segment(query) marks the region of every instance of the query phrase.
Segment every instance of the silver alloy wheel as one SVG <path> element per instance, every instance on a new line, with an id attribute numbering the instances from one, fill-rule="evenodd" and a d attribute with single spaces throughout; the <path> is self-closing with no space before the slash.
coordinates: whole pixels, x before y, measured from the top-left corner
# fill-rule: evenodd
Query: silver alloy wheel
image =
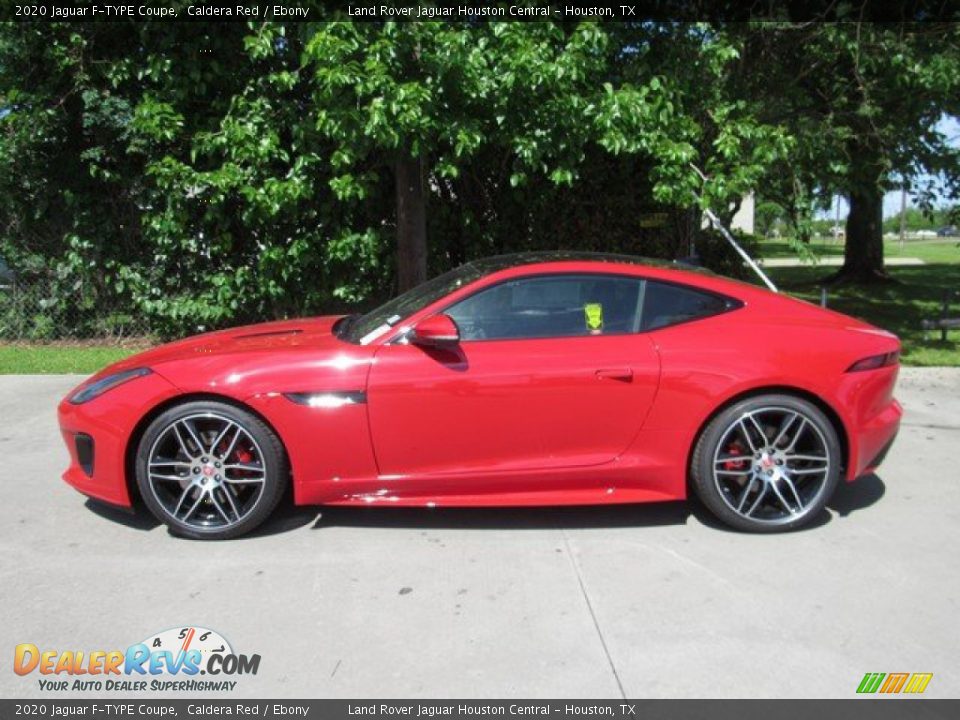
<path id="1" fill-rule="evenodd" d="M 234 526 L 250 515 L 263 495 L 266 478 L 263 454 L 253 435 L 235 420 L 217 413 L 207 412 L 176 419 L 159 433 L 149 452 L 147 470 L 150 489 L 155 499 L 169 516 L 179 523 L 201 530 L 220 530 Z"/>
<path id="2" fill-rule="evenodd" d="M 745 412 L 729 424 L 717 445 L 712 464 L 714 482 L 724 502 L 735 512 L 751 521 L 773 525 L 790 523 L 806 515 L 826 489 L 831 470 L 831 461 L 826 440 L 816 423 L 802 412 L 789 407 L 769 406 Z"/>

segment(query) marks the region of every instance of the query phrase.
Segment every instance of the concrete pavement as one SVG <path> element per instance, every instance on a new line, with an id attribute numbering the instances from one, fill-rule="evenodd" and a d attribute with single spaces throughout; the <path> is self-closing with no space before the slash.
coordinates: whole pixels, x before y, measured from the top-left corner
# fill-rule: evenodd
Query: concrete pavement
<path id="1" fill-rule="evenodd" d="M 822 256 L 817 258 L 815 262 L 797 257 L 759 259 L 759 264 L 764 267 L 800 267 L 811 266 L 838 267 L 843 265 L 844 260 L 843 256 Z M 924 265 L 925 261 L 919 258 L 911 257 L 901 257 L 889 256 L 884 259 L 884 266 L 917 266 Z"/>
<path id="2" fill-rule="evenodd" d="M 898 395 L 908 411 L 900 437 L 880 473 L 841 489 L 813 529 L 785 535 L 755 536 L 726 531 L 691 503 L 597 508 L 488 510 L 286 509 L 255 536 L 222 544 L 178 540 L 144 514 L 129 516 L 91 504 L 58 479 L 67 458 L 56 428 L 55 403 L 80 378 L 64 376 L 0 376 L 0 451 L 5 462 L 0 507 L 0 653 L 0 697 L 42 697 L 37 673 L 21 678 L 12 671 L 14 645 L 29 642 L 48 649 L 118 650 L 166 628 L 195 624 L 222 632 L 237 652 L 262 655 L 258 675 L 240 678 L 233 696 L 254 697 L 775 697 L 851 697 L 865 672 L 934 672 L 927 697 L 960 696 L 958 599 L 960 595 L 960 472 L 954 451 L 960 447 L 960 370 L 904 369 Z"/>

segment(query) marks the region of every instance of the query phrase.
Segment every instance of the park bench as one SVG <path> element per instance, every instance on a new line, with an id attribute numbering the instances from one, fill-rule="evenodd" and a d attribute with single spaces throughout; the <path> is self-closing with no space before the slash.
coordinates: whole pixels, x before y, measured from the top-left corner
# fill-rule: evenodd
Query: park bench
<path id="1" fill-rule="evenodd" d="M 928 332 L 932 330 L 939 329 L 941 333 L 941 340 L 946 342 L 948 330 L 955 329 L 960 329 L 960 317 L 950 317 L 950 303 L 952 298 L 960 296 L 960 292 L 948 290 L 944 293 L 940 317 L 937 319 L 924 319 L 921 324 L 923 329 Z"/>

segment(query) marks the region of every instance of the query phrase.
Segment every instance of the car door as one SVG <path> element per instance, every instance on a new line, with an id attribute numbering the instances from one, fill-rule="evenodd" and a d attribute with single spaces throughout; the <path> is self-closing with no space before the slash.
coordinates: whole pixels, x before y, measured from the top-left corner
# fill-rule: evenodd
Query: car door
<path id="1" fill-rule="evenodd" d="M 375 451 L 380 475 L 447 474 L 583 467 L 609 462 L 625 450 L 636 435 L 656 393 L 660 371 L 658 355 L 648 337 L 638 333 L 644 282 L 635 277 L 583 273 L 522 277 L 485 288 L 445 310 L 458 324 L 462 340 L 452 349 L 427 348 L 402 342 L 383 345 L 377 352 L 368 382 L 368 408 Z"/>

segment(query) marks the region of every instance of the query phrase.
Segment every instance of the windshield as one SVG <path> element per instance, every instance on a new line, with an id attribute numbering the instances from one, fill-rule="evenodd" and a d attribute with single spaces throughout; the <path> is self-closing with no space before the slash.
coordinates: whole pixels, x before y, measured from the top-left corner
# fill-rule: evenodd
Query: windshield
<path id="1" fill-rule="evenodd" d="M 348 317 L 341 321 L 336 329 L 338 337 L 349 342 L 364 344 L 371 342 L 385 333 L 400 322 L 432 303 L 463 286 L 476 280 L 486 274 L 472 263 L 468 263 L 419 285 L 389 301 L 365 315 Z"/>

